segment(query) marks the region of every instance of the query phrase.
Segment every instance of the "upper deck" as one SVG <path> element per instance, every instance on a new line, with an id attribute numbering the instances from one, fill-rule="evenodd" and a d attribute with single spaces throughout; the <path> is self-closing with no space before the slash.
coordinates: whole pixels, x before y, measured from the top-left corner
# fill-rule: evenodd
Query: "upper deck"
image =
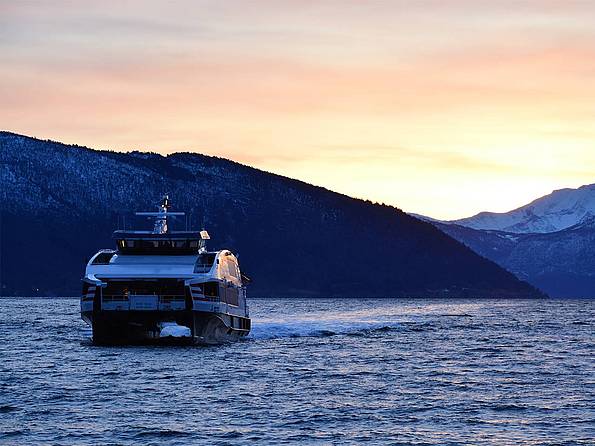
<path id="1" fill-rule="evenodd" d="M 112 237 L 116 242 L 117 250 L 101 250 L 88 261 L 85 275 L 88 280 L 95 281 L 104 278 L 120 279 L 124 278 L 149 279 L 175 278 L 182 279 L 225 280 L 241 287 L 242 281 L 237 259 L 229 250 L 207 252 L 206 241 L 211 238 L 206 230 L 196 231 L 175 231 L 170 229 L 168 222 L 169 217 L 185 215 L 182 213 L 169 212 L 169 199 L 166 194 L 161 203 L 158 212 L 137 212 L 136 215 L 155 218 L 153 230 L 115 230 Z"/>
<path id="2" fill-rule="evenodd" d="M 158 207 L 157 212 L 136 212 L 135 215 L 154 219 L 152 231 L 144 230 L 116 230 L 111 237 L 116 240 L 118 254 L 137 255 L 191 255 L 206 252 L 206 240 L 210 239 L 209 235 L 206 230 L 196 231 L 176 231 L 170 230 L 169 219 L 184 216 L 184 212 L 169 212 L 171 206 L 168 195 L 165 195 Z"/>

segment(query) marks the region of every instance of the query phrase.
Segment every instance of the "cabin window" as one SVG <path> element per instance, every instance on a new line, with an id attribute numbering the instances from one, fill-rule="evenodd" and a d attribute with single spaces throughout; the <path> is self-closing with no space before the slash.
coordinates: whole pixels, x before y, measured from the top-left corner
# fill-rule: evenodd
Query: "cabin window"
<path id="1" fill-rule="evenodd" d="M 183 281 L 175 279 L 159 279 L 161 280 L 150 281 L 136 280 L 138 281 L 126 280 L 121 281 L 113 280 L 106 280 L 107 284 L 103 291 L 104 296 L 118 296 L 141 295 L 181 296 L 185 296 L 185 289 Z"/>
<path id="2" fill-rule="evenodd" d="M 102 252 L 95 257 L 92 262 L 93 265 L 99 265 L 104 264 L 102 265 L 108 264 L 115 253 L 113 252 Z"/>
<path id="3" fill-rule="evenodd" d="M 228 267 L 229 275 L 233 278 L 239 279 L 239 277 L 237 273 L 237 266 L 232 262 L 228 262 Z"/>
<path id="4" fill-rule="evenodd" d="M 219 284 L 216 282 L 208 282 L 204 283 L 204 295 L 208 297 L 216 297 L 218 296 Z"/>
<path id="5" fill-rule="evenodd" d="M 223 293 L 222 300 L 223 300 L 228 303 L 235 306 L 239 306 L 238 305 L 239 298 L 238 289 L 234 287 L 229 286 L 231 287 L 224 287 L 222 291 L 223 291 Z"/>
<path id="6" fill-rule="evenodd" d="M 195 253 L 200 244 L 198 240 L 180 239 L 126 239 L 118 239 L 117 244 L 119 249 L 126 253 L 135 254 L 159 253 L 166 254 L 188 254 Z"/>
<path id="7" fill-rule="evenodd" d="M 232 258 L 228 253 L 226 257 L 221 258 L 221 265 L 220 270 L 223 276 L 227 278 L 231 278 L 240 279 L 237 263 L 236 263 L 234 258 Z"/>
<path id="8" fill-rule="evenodd" d="M 204 272 L 208 272 L 211 268 L 214 262 L 216 254 L 214 253 L 203 253 L 198 256 L 194 271 L 196 273 Z"/>

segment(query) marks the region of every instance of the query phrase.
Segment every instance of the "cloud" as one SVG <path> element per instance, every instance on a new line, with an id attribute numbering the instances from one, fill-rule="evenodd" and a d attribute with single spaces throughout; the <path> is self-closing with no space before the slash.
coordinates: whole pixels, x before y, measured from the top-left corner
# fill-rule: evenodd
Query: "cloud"
<path id="1" fill-rule="evenodd" d="M 5 128 L 59 140 L 115 149 L 146 148 L 168 153 L 177 150 L 195 150 L 228 157 L 351 192 L 383 190 L 382 200 L 398 203 L 405 199 L 431 205 L 423 196 L 435 196 L 434 185 L 472 183 L 477 195 L 497 193 L 498 178 L 528 178 L 555 187 L 595 170 L 593 125 L 595 96 L 595 4 L 588 2 L 389 1 L 385 2 L 337 1 L 201 1 L 167 1 L 87 2 L 0 2 L 0 120 Z M 471 205 L 470 190 L 456 190 L 460 206 L 472 213 Z M 400 192 L 407 187 L 417 189 L 414 197 Z"/>

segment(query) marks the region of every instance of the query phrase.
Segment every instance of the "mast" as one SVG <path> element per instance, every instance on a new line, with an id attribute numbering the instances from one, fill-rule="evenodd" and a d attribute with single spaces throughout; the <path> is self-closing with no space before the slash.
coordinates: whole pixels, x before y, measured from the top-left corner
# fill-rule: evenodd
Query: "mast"
<path id="1" fill-rule="evenodd" d="M 169 232 L 167 221 L 168 216 L 182 216 L 186 214 L 182 212 L 169 212 L 168 210 L 171 206 L 168 194 L 165 194 L 162 199 L 157 212 L 137 212 L 134 214 L 141 216 L 149 216 L 155 217 L 153 232 L 155 234 L 165 234 Z"/>

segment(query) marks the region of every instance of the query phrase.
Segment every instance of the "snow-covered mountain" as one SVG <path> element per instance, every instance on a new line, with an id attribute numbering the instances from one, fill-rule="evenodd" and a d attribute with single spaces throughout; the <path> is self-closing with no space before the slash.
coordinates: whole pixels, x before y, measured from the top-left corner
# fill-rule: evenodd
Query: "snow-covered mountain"
<path id="1" fill-rule="evenodd" d="M 595 297 L 595 213 L 595 183 L 574 189 L 561 189 L 512 211 L 505 213 L 483 212 L 472 217 L 453 221 L 439 221 L 421 216 L 416 217 L 429 222 L 469 247 L 479 254 L 495 262 L 554 297 Z"/>
<path id="2" fill-rule="evenodd" d="M 496 230 L 514 233 L 545 233 L 554 232 L 566 229 L 591 219 L 595 216 L 595 183 L 574 189 L 569 188 L 557 190 L 526 205 L 514 210 L 504 213 L 482 212 L 474 216 L 448 222 L 475 229 Z"/>

